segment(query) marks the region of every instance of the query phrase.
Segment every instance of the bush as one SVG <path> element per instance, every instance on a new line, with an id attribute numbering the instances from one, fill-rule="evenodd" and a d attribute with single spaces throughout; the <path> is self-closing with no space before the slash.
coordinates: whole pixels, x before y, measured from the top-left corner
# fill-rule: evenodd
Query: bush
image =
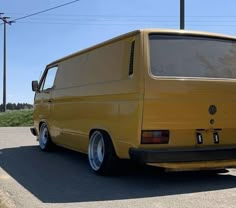
<path id="1" fill-rule="evenodd" d="M 7 127 L 24 126 L 32 126 L 33 124 L 33 110 L 16 110 L 12 111 L 8 111 L 4 113 L 0 113 L 0 127 Z"/>

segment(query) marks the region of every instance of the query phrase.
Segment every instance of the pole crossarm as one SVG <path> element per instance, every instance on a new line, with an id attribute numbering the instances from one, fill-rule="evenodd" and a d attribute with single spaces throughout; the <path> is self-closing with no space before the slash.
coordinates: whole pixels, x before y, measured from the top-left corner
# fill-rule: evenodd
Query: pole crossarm
<path id="1" fill-rule="evenodd" d="M 11 21 L 6 20 L 11 18 L 9 17 L 1 17 L 1 14 L 4 14 L 2 13 L 0 13 L 0 18 L 3 22 L 3 23 L 11 25 L 12 21 Z"/>

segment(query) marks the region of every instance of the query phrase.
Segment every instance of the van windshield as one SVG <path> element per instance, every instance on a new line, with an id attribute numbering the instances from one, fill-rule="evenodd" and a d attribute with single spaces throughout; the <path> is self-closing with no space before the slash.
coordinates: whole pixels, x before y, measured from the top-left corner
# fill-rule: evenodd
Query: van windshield
<path id="1" fill-rule="evenodd" d="M 189 36 L 170 35 L 150 34 L 149 37 L 150 59 L 151 73 L 155 76 L 191 77 L 221 78 L 236 78 L 236 41 L 234 40 L 214 38 L 205 37 Z"/>

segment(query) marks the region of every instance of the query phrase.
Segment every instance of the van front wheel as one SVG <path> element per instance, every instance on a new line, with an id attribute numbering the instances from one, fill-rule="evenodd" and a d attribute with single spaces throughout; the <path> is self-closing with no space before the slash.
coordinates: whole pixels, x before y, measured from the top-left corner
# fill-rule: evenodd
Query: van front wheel
<path id="1" fill-rule="evenodd" d="M 88 150 L 88 157 L 90 166 L 94 172 L 100 175 L 107 175 L 111 174 L 114 170 L 115 164 L 117 161 L 117 157 L 111 140 L 109 136 L 106 132 L 100 131 L 94 131 L 91 136 L 90 138 Z"/>
<path id="2" fill-rule="evenodd" d="M 39 146 L 42 151 L 50 151 L 52 149 L 53 145 L 52 141 L 51 140 L 50 134 L 49 133 L 48 128 L 46 123 L 43 123 L 40 128 L 38 140 L 39 140 Z"/>

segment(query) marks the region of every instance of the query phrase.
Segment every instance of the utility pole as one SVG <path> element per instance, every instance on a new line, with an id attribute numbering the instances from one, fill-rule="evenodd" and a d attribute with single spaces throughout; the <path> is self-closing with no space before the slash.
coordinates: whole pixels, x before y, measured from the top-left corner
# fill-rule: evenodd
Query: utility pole
<path id="1" fill-rule="evenodd" d="M 183 30 L 185 29 L 185 0 L 180 0 L 180 29 Z"/>
<path id="2" fill-rule="evenodd" d="M 14 22 L 12 21 L 8 21 L 9 17 L 1 17 L 2 14 L 4 14 L 4 13 L 0 13 L 0 18 L 3 22 L 4 28 L 3 45 L 3 110 L 1 111 L 5 112 L 6 110 L 6 24 L 10 25 Z"/>

